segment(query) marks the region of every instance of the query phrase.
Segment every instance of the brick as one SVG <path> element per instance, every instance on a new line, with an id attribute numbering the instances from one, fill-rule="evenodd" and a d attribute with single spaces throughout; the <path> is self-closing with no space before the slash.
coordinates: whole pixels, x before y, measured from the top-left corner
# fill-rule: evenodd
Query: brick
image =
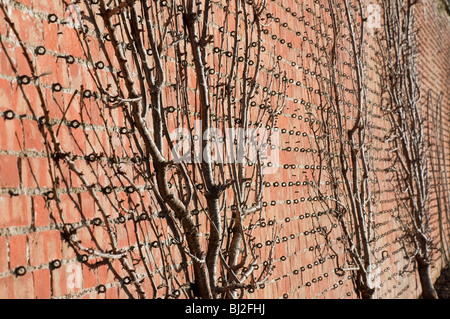
<path id="1" fill-rule="evenodd" d="M 74 292 L 79 290 L 79 288 L 69 289 L 68 287 L 68 278 L 70 269 L 67 268 L 68 265 L 63 264 L 60 268 L 52 270 L 51 273 L 52 282 L 51 280 L 53 295 L 53 296 L 58 297 L 60 297 L 69 293 L 71 293 L 68 291 L 70 291 Z M 72 277 L 69 278 L 70 279 L 72 279 Z"/>
<path id="2" fill-rule="evenodd" d="M 108 265 L 99 265 L 97 268 L 97 270 L 99 282 L 101 284 L 109 283 L 114 281 L 114 276 L 110 270 Z"/>
<path id="3" fill-rule="evenodd" d="M 31 216 L 30 197 L 23 195 L 16 196 L 4 195 L 0 195 L 0 205 L 3 209 L 0 215 L 0 227 L 17 226 L 29 226 L 31 222 Z"/>
<path id="4" fill-rule="evenodd" d="M 20 35 L 23 41 L 30 44 L 37 45 L 43 42 L 42 31 L 42 21 L 38 18 L 27 12 L 12 9 L 11 20 L 13 20 L 16 25 L 20 25 L 20 29 L 18 29 Z"/>
<path id="5" fill-rule="evenodd" d="M 23 122 L 22 120 L 23 129 L 23 133 L 25 137 L 24 140 L 25 146 L 25 150 L 43 151 L 43 142 L 40 130 L 39 129 L 37 121 L 31 120 L 24 120 Z"/>
<path id="6" fill-rule="evenodd" d="M 30 265 L 35 266 L 45 264 L 57 259 L 61 259 L 61 237 L 60 239 L 61 233 L 57 229 L 52 231 L 45 231 L 32 233 L 28 235 L 29 244 L 30 252 Z"/>
<path id="7" fill-rule="evenodd" d="M 65 126 L 61 126 L 59 134 L 59 140 L 61 147 L 65 152 L 69 152 L 72 153 L 74 146 L 73 140 L 69 132 L 69 128 Z"/>
<path id="8" fill-rule="evenodd" d="M 11 276 L 7 276 L 7 277 L 0 278 L 0 299 L 13 299 L 13 292 L 11 288 L 12 288 L 12 278 Z"/>
<path id="9" fill-rule="evenodd" d="M 118 288 L 114 287 L 111 288 L 107 289 L 105 294 L 105 298 L 108 299 L 119 299 Z"/>
<path id="10" fill-rule="evenodd" d="M 3 117 L 0 117 L 0 149 L 4 150 L 13 151 L 18 151 L 22 150 L 23 144 L 23 136 L 22 132 L 21 125 L 18 119 L 7 120 Z"/>
<path id="11" fill-rule="evenodd" d="M 58 25 L 53 23 L 49 23 L 48 21 L 43 21 L 43 37 L 46 49 L 53 52 L 57 52 L 59 39 L 58 38 Z"/>
<path id="12" fill-rule="evenodd" d="M 96 214 L 96 205 L 94 199 L 88 192 L 85 192 L 80 194 L 80 198 L 83 213 L 86 219 L 93 219 Z"/>
<path id="13" fill-rule="evenodd" d="M 23 48 L 20 46 L 16 46 L 12 52 L 13 55 L 14 53 L 15 65 L 15 71 L 12 75 L 16 76 L 27 75 L 31 77 L 31 71 L 27 58 L 25 57 Z M 25 51 L 28 56 L 32 56 L 33 55 L 33 51 L 29 49 L 25 49 L 27 50 Z M 31 83 L 27 85 L 23 85 L 23 88 L 27 86 L 32 85 L 33 81 Z M 20 86 L 17 80 L 16 80 L 17 85 Z"/>
<path id="14" fill-rule="evenodd" d="M 19 86 L 16 81 L 11 84 L 12 88 L 11 95 L 9 98 L 11 100 L 10 105 L 14 105 L 13 109 L 17 114 L 21 115 L 30 113 L 37 118 L 43 115 L 43 112 L 40 103 L 34 103 L 34 101 L 38 101 L 38 95 L 36 89 L 36 87 L 30 84 L 26 85 Z M 18 73 L 21 75 L 26 75 L 30 76 L 29 70 L 27 70 L 23 73 Z"/>
<path id="15" fill-rule="evenodd" d="M 2 42 L 3 46 L 0 46 L 0 52 L 3 54 L 0 54 L 0 73 L 5 75 L 14 76 L 15 72 L 14 69 L 15 71 L 16 64 L 15 66 L 14 49 L 15 45 L 11 43 L 6 42 Z"/>
<path id="16" fill-rule="evenodd" d="M 13 298 L 16 299 L 33 299 L 34 297 L 34 287 L 32 273 L 28 272 L 23 276 L 21 276 L 13 277 L 12 283 L 13 291 Z"/>
<path id="17" fill-rule="evenodd" d="M 79 58 L 84 57 L 84 56 L 77 33 L 74 29 L 65 27 L 63 31 L 65 33 L 60 38 L 58 51 L 64 54 L 69 54 L 77 58 Z"/>
<path id="18" fill-rule="evenodd" d="M 37 299 L 50 299 L 51 297 L 51 289 L 50 270 L 48 269 L 37 269 L 32 272 L 34 285 L 34 298 Z"/>
<path id="19" fill-rule="evenodd" d="M 10 269 L 14 269 L 21 266 L 26 266 L 28 263 L 28 256 L 27 249 L 28 251 L 27 239 L 27 235 L 17 235 L 9 237 L 9 243 L 10 251 L 9 255 L 10 265 Z"/>
<path id="20" fill-rule="evenodd" d="M 3 236 L 0 236 L 0 274 L 3 273 L 7 272 L 9 268 L 8 263 L 8 246 L 7 237 Z"/>
<path id="21" fill-rule="evenodd" d="M 66 241 L 62 241 L 61 244 L 62 255 L 62 259 L 67 260 L 71 260 L 76 258 L 76 254 L 74 248 L 67 243 Z"/>
<path id="22" fill-rule="evenodd" d="M 18 164 L 19 166 L 18 160 L 15 156 L 9 155 L 0 155 L 0 187 L 4 188 L 9 187 L 13 188 L 18 187 L 20 182 L 19 175 Z"/>
<path id="23" fill-rule="evenodd" d="M 31 272 L 27 272 L 24 276 L 17 276 L 13 275 L 0 278 L 0 299 L 32 299 L 34 290 L 32 276 Z"/>
<path id="24" fill-rule="evenodd" d="M 84 265 L 83 266 L 83 288 L 85 289 L 94 287 L 98 286 L 98 274 L 96 270 L 94 269 L 90 269 L 88 266 Z"/>
<path id="25" fill-rule="evenodd" d="M 63 219 L 65 223 L 70 223 L 79 222 L 81 219 L 78 202 L 77 200 L 77 196 L 75 195 L 70 196 L 65 194 L 62 194 L 60 198 L 61 200 L 61 206 L 63 211 L 62 216 Z"/>
<path id="26" fill-rule="evenodd" d="M 63 2 L 55 1 L 51 2 L 45 1 L 32 1 L 32 6 L 34 10 L 57 14 L 58 17 L 62 19 L 64 18 L 64 12 L 65 6 Z M 32 0 L 28 0 L 29 3 Z"/>
<path id="27" fill-rule="evenodd" d="M 73 135 L 74 144 L 77 144 L 73 146 L 73 154 L 79 156 L 83 156 L 88 153 L 86 153 L 86 146 L 84 142 L 85 135 L 84 134 L 83 130 L 79 129 L 72 129 L 71 132 Z"/>
<path id="28" fill-rule="evenodd" d="M 43 157 L 27 157 L 22 159 L 21 163 L 22 175 L 22 186 L 26 188 L 51 188 L 52 184 L 50 176 L 48 169 L 48 162 L 47 158 Z"/>
<path id="29" fill-rule="evenodd" d="M 0 109 L 1 111 L 5 111 L 11 109 L 13 109 L 12 94 L 11 83 L 6 79 L 0 78 Z"/>
<path id="30" fill-rule="evenodd" d="M 50 221 L 50 217 L 49 212 L 46 206 L 46 202 L 42 196 L 33 196 L 32 198 L 31 196 L 32 203 L 32 207 L 34 218 L 34 224 L 36 227 L 45 226 L 49 225 Z"/>

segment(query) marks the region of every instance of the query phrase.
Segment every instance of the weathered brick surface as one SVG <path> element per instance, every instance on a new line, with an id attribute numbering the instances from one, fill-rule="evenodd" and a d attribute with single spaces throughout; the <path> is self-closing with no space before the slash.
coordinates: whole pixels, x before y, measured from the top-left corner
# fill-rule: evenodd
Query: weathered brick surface
<path id="1" fill-rule="evenodd" d="M 84 228 L 77 235 L 84 245 L 97 245 L 108 251 L 108 234 L 102 226 L 91 225 L 95 218 L 102 217 L 98 206 L 81 181 L 63 165 L 60 174 L 70 177 L 70 185 L 62 185 L 61 203 L 63 214 L 59 214 L 54 201 L 48 199 L 52 185 L 46 151 L 39 129 L 38 118 L 43 115 L 34 83 L 19 87 L 16 77 L 30 73 L 18 42 L 0 13 L 0 158 L 0 298 L 126 298 L 137 295 L 133 288 L 122 283 L 126 273 L 117 260 L 104 263 L 91 255 L 86 262 L 62 237 L 60 230 L 64 223 Z M 287 104 L 277 123 L 281 133 L 280 162 L 277 174 L 268 176 L 264 200 L 267 205 L 266 220 L 284 225 L 274 255 L 275 271 L 263 288 L 250 293 L 248 298 L 355 298 L 350 272 L 338 277 L 335 260 L 343 255 L 342 251 L 331 252 L 323 238 L 314 235 L 317 227 L 317 213 L 307 180 L 311 178 L 315 163 L 309 151 L 313 150 L 305 103 L 318 103 L 317 84 L 310 73 L 316 65 L 313 61 L 314 45 L 320 35 L 310 26 L 317 22 L 327 24 L 328 15 L 320 1 L 275 0 L 269 2 L 267 11 L 276 17 L 263 36 L 264 46 L 268 49 L 261 58 L 267 67 L 279 55 L 280 67 L 293 82 L 287 90 Z M 73 93 L 82 87 L 94 90 L 95 86 L 86 66 L 86 59 L 76 32 L 61 22 L 66 14 L 63 1 L 27 0 L 10 0 L 11 15 L 40 73 L 50 72 L 39 83 L 51 108 L 50 117 L 54 120 L 66 119 L 60 126 L 59 135 L 62 148 L 76 156 L 75 163 L 84 173 L 88 184 L 123 186 L 123 180 L 108 180 L 107 167 L 80 158 L 90 153 L 133 157 L 125 151 L 129 146 L 135 147 L 134 141 L 113 136 L 113 148 L 109 144 L 104 122 L 93 98 L 84 99 L 85 106 L 82 111 L 79 103 L 75 103 L 65 112 Z M 434 171 L 442 171 L 443 164 L 450 168 L 450 86 L 450 18 L 434 0 L 423 0 L 416 9 L 419 46 L 419 69 L 424 91 L 431 90 L 434 97 L 444 92 L 442 123 L 446 154 Z M 375 253 L 380 259 L 385 252 L 390 256 L 379 263 L 381 285 L 376 292 L 376 298 L 416 298 L 420 293 L 416 288 L 417 274 L 401 273 L 405 263 L 400 245 L 397 240 L 399 230 L 390 213 L 394 206 L 389 177 L 380 172 L 377 176 L 381 187 L 377 208 L 377 239 Z M 118 247 L 129 247 L 136 244 L 136 236 L 151 237 L 147 224 L 136 235 L 134 223 L 129 220 L 117 225 Z M 374 70 L 367 73 L 373 93 L 369 94 L 369 102 L 377 106 L 376 50 L 372 45 L 367 52 Z M 431 206 L 433 213 L 432 225 L 435 241 L 439 240 L 437 212 L 440 197 L 433 191 Z M 96 193 L 112 220 L 121 215 L 98 189 Z M 273 225 L 255 230 L 256 242 L 264 244 L 270 238 Z M 96 61 L 106 61 L 104 52 L 92 35 L 91 50 Z M 111 110 L 114 123 L 107 124 L 116 129 L 127 124 L 121 111 Z M 375 161 L 380 171 L 388 165 L 383 161 L 386 151 L 380 142 Z M 225 18 L 222 5 L 213 7 L 215 25 Z M 71 127 L 70 122 L 83 120 L 94 127 L 87 130 Z M 433 278 L 437 277 L 443 264 L 441 255 L 437 252 Z M 374 135 L 381 137 L 386 131 L 386 124 L 380 119 L 379 126 L 372 131 Z M 138 186 L 139 179 L 133 167 L 123 167 Z M 106 68 L 98 72 L 105 83 L 113 82 Z M 40 57 L 32 54 L 37 46 L 45 46 L 46 54 Z M 142 264 L 136 264 L 138 276 L 147 277 L 146 270 Z M 128 195 L 119 189 L 120 198 L 138 200 L 137 194 Z M 325 217 L 319 223 L 332 229 L 337 226 Z M 151 297 L 153 289 L 148 279 L 143 284 L 145 290 Z M 154 259 L 160 263 L 163 259 L 158 249 L 153 249 Z M 168 105 L 176 102 L 169 92 L 163 96 Z M 48 14 L 56 14 L 59 20 L 55 23 L 48 23 Z M 441 175 L 436 182 L 446 187 L 450 182 Z M 14 272 L 19 267 L 26 267 L 26 273 L 20 277 Z M 52 92 L 52 85 L 57 83 L 62 86 L 62 92 Z M 193 70 L 188 70 L 192 87 L 196 86 Z M 113 56 L 111 42 L 104 42 L 107 51 Z M 174 65 L 168 62 L 167 73 L 172 77 Z M 218 57 L 210 55 L 210 64 L 217 65 Z M 12 119 L 7 119 L 5 114 L 9 109 L 15 113 Z M 72 55 L 76 62 L 68 64 L 65 55 Z M 73 279 L 78 271 L 82 276 L 81 283 Z M 176 127 L 176 121 L 168 119 L 170 128 Z M 180 281 L 185 280 L 186 273 L 179 271 Z M 104 293 L 97 292 L 100 285 L 107 287 Z M 330 235 L 334 241 L 338 235 L 337 231 Z M 155 271 L 162 264 L 155 264 L 151 271 Z M 349 67 L 342 67 L 343 72 L 351 72 Z M 178 268 L 182 260 L 173 260 Z M 135 250 L 133 257 L 140 258 Z M 143 200 L 150 202 L 147 194 Z M 445 224 L 447 235 L 449 225 Z"/>

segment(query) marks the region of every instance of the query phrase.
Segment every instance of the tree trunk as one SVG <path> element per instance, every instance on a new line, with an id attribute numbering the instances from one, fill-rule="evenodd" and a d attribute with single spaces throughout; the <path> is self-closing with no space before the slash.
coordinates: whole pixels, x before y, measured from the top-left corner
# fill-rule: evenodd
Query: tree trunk
<path id="1" fill-rule="evenodd" d="M 360 272 L 358 275 L 359 280 L 357 281 L 357 285 L 359 296 L 362 299 L 374 299 L 374 297 L 375 289 L 370 287 L 368 284 L 369 280 L 366 273 Z"/>
<path id="2" fill-rule="evenodd" d="M 422 295 L 423 299 L 438 299 L 438 296 L 433 284 L 431 277 L 430 270 L 430 264 L 426 262 L 424 262 L 418 259 L 417 261 L 418 267 L 418 271 L 420 279 L 420 281 L 422 289 Z"/>
<path id="3" fill-rule="evenodd" d="M 361 299 L 374 299 L 374 291 L 371 289 L 367 289 L 369 290 L 361 291 Z"/>

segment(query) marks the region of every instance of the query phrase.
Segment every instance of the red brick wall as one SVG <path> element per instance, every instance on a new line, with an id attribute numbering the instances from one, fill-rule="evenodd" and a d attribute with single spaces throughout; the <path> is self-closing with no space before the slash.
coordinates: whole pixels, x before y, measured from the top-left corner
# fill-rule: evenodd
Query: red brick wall
<path id="1" fill-rule="evenodd" d="M 448 31 L 450 17 L 446 8 L 442 1 L 437 1 L 423 0 L 417 10 L 418 46 L 420 54 L 420 59 L 418 59 L 418 66 L 420 77 L 421 85 L 425 88 L 424 93 L 428 91 L 431 93 L 435 102 L 429 111 L 430 117 L 434 114 L 434 119 L 441 118 L 442 127 L 433 129 L 432 127 L 429 132 L 430 138 L 436 140 L 436 134 L 446 148 L 438 153 L 436 152 L 436 142 L 432 146 L 432 154 L 434 166 L 434 170 L 437 180 L 436 184 L 443 187 L 449 183 L 448 175 L 438 173 L 444 171 L 444 164 L 448 169 L 449 160 L 448 148 L 450 144 L 450 133 L 449 129 L 450 118 L 450 114 L 448 110 L 450 103 L 450 98 L 447 92 L 449 91 L 449 79 L 450 63 L 448 58 L 449 52 L 450 35 Z M 436 101 L 442 94 L 442 112 L 437 108 Z M 434 279 L 440 274 L 440 268 L 438 265 L 433 272 Z M 440 206 L 435 198 L 434 205 L 436 209 Z M 442 160 L 436 159 L 439 153 Z M 435 197 L 441 197 L 438 192 Z"/>
<path id="2" fill-rule="evenodd" d="M 105 229 L 92 224 L 101 216 L 92 196 L 74 175 L 70 185 L 61 185 L 61 197 L 64 214 L 60 215 L 47 193 L 53 189 L 50 172 L 44 143 L 39 129 L 38 118 L 42 116 L 36 86 L 41 87 L 51 108 L 50 116 L 58 125 L 75 91 L 83 88 L 94 90 L 94 84 L 88 72 L 87 61 L 75 31 L 65 24 L 65 7 L 62 1 L 26 0 L 9 0 L 10 15 L 40 74 L 51 72 L 41 78 L 39 84 L 19 85 L 17 77 L 30 74 L 18 41 L 0 13 L 0 166 L 0 298 L 125 298 L 136 295 L 135 289 L 123 284 L 126 273 L 117 261 L 102 263 L 100 259 L 90 256 L 86 262 L 80 262 L 80 256 L 60 234 L 65 223 L 81 229 L 78 235 L 83 244 L 92 243 L 91 230 L 101 245 L 108 242 Z M 292 84 L 287 91 L 287 105 L 278 121 L 281 134 L 281 153 L 278 173 L 267 177 L 268 184 L 264 199 L 267 204 L 265 218 L 283 226 L 275 252 L 275 271 L 263 288 L 249 294 L 249 298 L 355 298 L 350 271 L 339 277 L 335 271 L 335 258 L 342 258 L 342 251 L 337 250 L 337 256 L 327 249 L 325 241 L 313 231 L 317 226 L 317 209 L 305 180 L 311 174 L 312 156 L 300 150 L 313 148 L 304 104 L 300 101 L 313 102 L 318 98 L 307 92 L 308 85 L 315 88 L 315 81 L 309 72 L 313 69 L 314 44 L 324 40 L 324 35 L 318 33 L 314 23 L 328 24 L 329 15 L 321 1 L 276 0 L 269 2 L 268 10 L 275 18 L 263 36 L 264 54 L 263 61 L 268 65 L 274 55 L 281 57 L 280 64 L 287 77 L 302 82 L 300 86 Z M 444 92 L 442 126 L 447 159 L 441 158 L 440 164 L 450 166 L 450 139 L 448 125 L 450 121 L 449 78 L 450 18 L 435 1 L 423 0 L 416 13 L 419 30 L 419 68 L 424 91 L 431 89 L 434 97 Z M 396 240 L 400 231 L 389 213 L 394 206 L 389 177 L 380 173 L 380 200 L 376 208 L 378 236 L 373 253 L 380 259 L 386 251 L 389 257 L 379 262 L 380 286 L 375 293 L 377 298 L 416 298 L 420 293 L 416 273 L 400 273 L 405 264 L 400 245 Z M 135 148 L 131 141 L 115 139 L 116 150 L 108 143 L 103 120 L 98 111 L 95 99 L 86 99 L 84 110 L 78 102 L 71 105 L 61 125 L 60 137 L 63 148 L 78 156 L 103 152 L 105 157 L 127 155 L 119 143 L 130 143 L 130 148 Z M 118 222 L 119 214 L 102 196 L 102 203 L 116 224 L 120 248 L 136 244 L 133 222 L 129 221 L 123 224 Z M 375 105 L 379 102 L 377 92 L 378 79 L 374 41 L 369 37 L 368 55 L 373 71 L 367 73 L 370 87 L 375 90 L 369 96 L 369 102 Z M 89 181 L 95 181 L 93 174 L 99 174 L 105 186 L 110 172 L 101 172 L 104 168 L 97 165 L 95 173 L 81 158 L 77 163 Z M 152 287 L 142 263 L 136 263 L 136 271 L 148 296 L 153 296 Z M 432 198 L 434 239 L 438 244 L 437 194 L 433 192 Z M 119 111 L 112 111 L 110 128 L 119 128 L 127 123 Z M 379 143 L 375 161 L 380 170 L 385 167 L 386 147 Z M 256 233 L 257 241 L 264 244 L 269 237 L 273 226 L 269 224 Z M 92 35 L 92 50 L 96 61 L 106 61 L 96 38 Z M 80 113 L 86 122 L 95 125 L 92 129 L 72 128 L 69 122 L 76 119 L 81 122 Z M 444 262 L 438 251 L 432 276 L 437 277 Z M 387 130 L 382 118 L 372 133 L 379 137 Z M 213 23 L 223 18 L 223 7 L 214 5 Z M 155 270 L 162 267 L 161 258 L 154 249 Z M 43 55 L 35 55 L 35 49 L 43 45 L 47 52 Z M 58 82 L 64 89 L 60 92 L 52 92 L 52 86 Z M 102 79 L 109 83 L 107 69 L 100 71 Z M 74 282 L 76 271 L 81 271 L 82 282 Z M 135 177 L 132 166 L 125 165 L 125 171 Z M 324 217 L 320 219 L 321 225 L 334 226 Z M 48 21 L 50 13 L 59 17 L 54 23 Z M 76 58 L 73 64 L 67 63 L 67 54 Z M 19 267 L 26 267 L 25 275 L 17 275 Z M 442 185 L 450 184 L 440 175 L 438 182 Z M 70 174 L 63 166 L 58 174 Z M 105 285 L 106 293 L 99 293 L 98 288 Z M 156 286 L 164 283 L 155 275 Z M 110 43 L 105 41 L 106 50 L 112 51 Z M 173 265 L 180 266 L 181 260 L 176 258 Z M 120 185 L 118 177 L 110 182 Z M 143 200 L 152 203 L 147 194 Z M 180 271 L 180 282 L 186 276 Z M 55 266 L 54 261 L 60 261 L 61 267 Z M 170 93 L 163 97 L 170 102 Z M 137 260 L 141 257 L 136 253 L 133 257 Z M 435 166 L 437 172 L 443 168 Z"/>

